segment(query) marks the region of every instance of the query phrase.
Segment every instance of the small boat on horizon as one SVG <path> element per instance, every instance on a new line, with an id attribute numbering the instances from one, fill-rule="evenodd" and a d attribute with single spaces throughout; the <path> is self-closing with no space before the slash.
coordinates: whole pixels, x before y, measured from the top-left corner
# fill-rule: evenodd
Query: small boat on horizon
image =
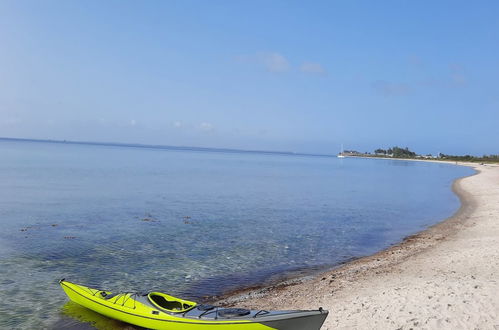
<path id="1" fill-rule="evenodd" d="M 194 302 L 177 298 L 161 292 L 151 292 L 143 294 L 129 292 L 117 293 L 88 287 L 72 283 L 63 279 L 59 282 L 64 291 L 73 302 L 105 316 L 135 325 L 151 329 L 180 330 L 202 330 L 206 329 L 215 330 L 273 330 L 320 330 L 329 312 L 320 308 L 316 310 L 302 310 L 280 311 L 252 310 L 240 308 L 225 308 L 208 305 L 198 304 Z"/>
<path id="2" fill-rule="evenodd" d="M 341 150 L 339 154 L 336 156 L 339 158 L 345 158 L 343 147 L 343 144 L 341 144 Z"/>

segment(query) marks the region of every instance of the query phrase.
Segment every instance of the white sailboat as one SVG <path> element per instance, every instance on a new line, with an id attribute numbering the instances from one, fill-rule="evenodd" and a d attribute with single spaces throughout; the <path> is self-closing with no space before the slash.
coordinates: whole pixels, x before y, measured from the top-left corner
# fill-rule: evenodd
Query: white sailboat
<path id="1" fill-rule="evenodd" d="M 343 143 L 341 146 L 341 152 L 336 156 L 339 158 L 345 158 L 343 147 Z"/>

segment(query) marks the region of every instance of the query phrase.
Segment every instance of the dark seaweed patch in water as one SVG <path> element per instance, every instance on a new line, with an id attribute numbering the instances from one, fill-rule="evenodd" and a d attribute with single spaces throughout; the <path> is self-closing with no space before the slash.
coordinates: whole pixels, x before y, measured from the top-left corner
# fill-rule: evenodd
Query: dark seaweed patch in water
<path id="1" fill-rule="evenodd" d="M 372 228 L 367 232 L 363 233 L 358 236 L 357 241 L 358 241 L 360 246 L 378 246 L 383 245 L 384 242 L 386 242 L 386 234 L 387 228 Z"/>
<path id="2" fill-rule="evenodd" d="M 312 267 L 303 265 L 302 267 L 277 267 L 254 271 L 246 273 L 239 273 L 216 276 L 198 281 L 192 284 L 184 293 L 191 299 L 196 299 L 200 301 L 210 301 L 217 297 L 233 291 L 239 290 L 243 288 L 254 288 L 272 285 L 290 279 L 304 277 L 332 267 L 332 265 L 321 265 Z"/>

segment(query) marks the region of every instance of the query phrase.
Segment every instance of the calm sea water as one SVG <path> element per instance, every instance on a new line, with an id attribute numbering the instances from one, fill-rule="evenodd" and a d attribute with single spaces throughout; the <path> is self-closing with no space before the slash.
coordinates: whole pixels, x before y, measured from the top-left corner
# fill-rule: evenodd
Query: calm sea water
<path id="1" fill-rule="evenodd" d="M 73 328 L 77 327 L 120 328 L 122 324 L 98 316 L 69 302 L 56 281 L 64 277 L 78 283 L 118 290 L 146 291 L 155 289 L 188 298 L 199 299 L 240 287 L 258 284 L 283 274 L 306 274 L 310 271 L 333 266 L 351 258 L 373 253 L 449 216 L 458 209 L 460 203 L 451 190 L 453 179 L 472 174 L 472 169 L 443 164 L 382 160 L 260 154 L 161 150 L 143 148 L 0 141 L 0 328 Z"/>

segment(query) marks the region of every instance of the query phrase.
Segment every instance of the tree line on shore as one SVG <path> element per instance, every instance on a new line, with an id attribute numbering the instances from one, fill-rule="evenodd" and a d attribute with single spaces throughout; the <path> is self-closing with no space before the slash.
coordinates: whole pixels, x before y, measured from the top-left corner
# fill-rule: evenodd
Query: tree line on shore
<path id="1" fill-rule="evenodd" d="M 456 155 L 449 155 L 441 153 L 439 155 L 439 159 L 457 161 L 461 161 L 482 162 L 499 162 L 499 155 L 493 155 L 495 154 L 488 155 L 484 155 L 480 157 L 469 155 L 460 156 Z"/>
<path id="2" fill-rule="evenodd" d="M 345 150 L 344 154 L 352 156 L 383 157 L 397 158 L 408 159 L 413 159 L 417 158 L 421 159 L 431 159 L 448 160 L 455 161 L 478 162 L 499 162 L 499 154 L 495 154 L 479 156 L 465 155 L 461 156 L 457 155 L 452 155 L 441 153 L 439 153 L 436 157 L 431 154 L 424 155 L 420 155 L 413 151 L 412 151 L 407 147 L 403 148 L 396 146 L 386 149 L 380 148 L 374 149 L 374 155 L 368 152 L 362 153 L 355 151 L 349 151 Z"/>
<path id="3" fill-rule="evenodd" d="M 383 149 L 379 148 L 375 150 L 375 154 L 391 155 L 391 157 L 400 158 L 414 158 L 418 155 L 414 152 L 408 149 L 408 147 L 404 148 L 401 148 L 397 146 L 395 146 L 395 147 L 387 149 Z"/>

